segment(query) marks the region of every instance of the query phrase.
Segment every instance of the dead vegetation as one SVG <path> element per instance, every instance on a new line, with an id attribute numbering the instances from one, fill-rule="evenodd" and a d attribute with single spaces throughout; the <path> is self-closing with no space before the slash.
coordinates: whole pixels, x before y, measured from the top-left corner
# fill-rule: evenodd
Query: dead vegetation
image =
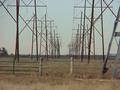
<path id="1" fill-rule="evenodd" d="M 92 60 L 90 64 L 87 64 L 87 60 L 82 63 L 81 64 L 80 60 L 75 60 L 73 63 L 73 74 L 70 75 L 70 64 L 69 60 L 65 59 L 59 60 L 55 60 L 43 61 L 43 72 L 42 76 L 39 76 L 38 71 L 38 64 L 35 62 L 33 63 L 26 61 L 26 57 L 24 60 L 23 57 L 19 63 L 16 62 L 16 73 L 14 74 L 12 73 L 12 59 L 8 58 L 1 58 L 0 61 L 1 61 L 0 66 L 7 65 L 11 66 L 11 68 L 9 67 L 9 73 L 4 73 L 8 71 L 0 71 L 0 90 L 74 90 L 72 89 L 79 90 L 120 90 L 120 86 L 119 85 L 120 81 L 114 80 L 112 80 L 111 75 L 111 63 L 110 61 L 108 65 L 110 69 L 108 73 L 103 76 L 101 74 L 102 61 L 98 60 Z M 33 71 L 26 72 L 22 66 L 37 67 L 33 69 Z M 19 69 L 22 71 L 17 71 L 17 69 Z M 4 68 L 2 67 L 0 69 L 1 70 Z M 10 59 L 11 61 L 9 61 Z M 8 69 L 7 67 L 6 69 Z M 3 61 L 5 62 L 2 62 Z"/>
<path id="2" fill-rule="evenodd" d="M 57 78 L 55 79 L 42 77 L 38 78 L 38 77 L 34 75 L 29 75 L 25 76 L 19 75 L 21 76 L 17 75 L 7 75 L 9 76 L 4 75 L 0 75 L 0 90 L 120 90 L 120 84 L 119 86 L 120 81 L 110 80 L 94 79 L 86 79 L 72 80 L 68 78 L 67 79 L 63 79 Z"/>

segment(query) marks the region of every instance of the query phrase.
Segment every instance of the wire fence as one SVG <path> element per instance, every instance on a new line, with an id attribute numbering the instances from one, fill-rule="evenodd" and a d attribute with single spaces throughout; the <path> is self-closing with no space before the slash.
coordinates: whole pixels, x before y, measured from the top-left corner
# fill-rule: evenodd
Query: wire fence
<path id="1" fill-rule="evenodd" d="M 75 77 L 82 78 L 101 78 L 101 73 L 102 67 L 101 69 L 103 62 L 102 64 L 102 60 L 91 60 L 90 64 L 87 63 L 87 60 L 84 60 L 84 62 L 81 62 L 78 58 L 77 60 L 69 59 L 49 59 L 48 61 L 44 59 L 45 60 L 42 60 L 36 61 L 35 57 L 34 59 L 28 58 L 20 58 L 20 61 L 18 62 L 16 61 L 14 66 L 13 62 L 13 58 L 0 58 L 0 74 L 33 74 L 33 73 L 37 74 L 41 76 L 48 76 L 57 77 L 55 76 L 61 77 L 65 77 L 70 75 Z M 111 72 L 109 69 L 109 73 L 106 75 L 109 75 L 110 78 L 110 74 Z M 111 65 L 108 66 L 111 67 Z"/>

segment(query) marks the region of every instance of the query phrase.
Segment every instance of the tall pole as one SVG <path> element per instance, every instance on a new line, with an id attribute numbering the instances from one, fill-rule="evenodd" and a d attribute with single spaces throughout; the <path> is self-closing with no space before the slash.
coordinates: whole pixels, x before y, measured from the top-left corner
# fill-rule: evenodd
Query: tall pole
<path id="1" fill-rule="evenodd" d="M 93 26 L 93 52 L 94 56 L 93 56 L 95 60 L 95 52 L 96 54 L 95 49 L 95 31 Z"/>
<path id="2" fill-rule="evenodd" d="M 36 36 L 36 58 L 38 62 L 38 36 L 37 23 L 37 11 L 36 4 L 36 0 L 34 0 L 35 10 L 35 24 Z"/>
<path id="3" fill-rule="evenodd" d="M 90 35 L 88 48 L 88 64 L 90 61 L 90 57 L 91 45 L 92 33 L 93 28 L 94 24 L 94 5 L 95 1 L 93 0 L 92 1 L 92 7 L 91 20 L 90 31 Z"/>
<path id="4" fill-rule="evenodd" d="M 86 0 L 85 0 L 84 7 L 84 16 L 83 27 L 83 31 L 82 40 L 82 44 L 81 57 L 81 62 L 83 62 L 84 54 L 84 38 L 85 34 L 84 36 L 85 32 L 85 26 L 86 20 L 85 22 L 86 12 Z"/>
<path id="5" fill-rule="evenodd" d="M 47 26 L 47 17 L 45 13 L 45 23 L 46 35 L 46 52 L 45 52 L 47 60 L 48 60 L 48 41 L 47 43 L 48 39 L 48 35 Z"/>
<path id="6" fill-rule="evenodd" d="M 87 38 L 87 42 L 89 42 L 89 32 L 86 33 Z M 89 31 L 88 23 L 86 29 L 87 27 L 87 31 Z M 88 46 L 87 45 L 87 47 L 88 47 Z"/>
<path id="7" fill-rule="evenodd" d="M 56 35 L 55 34 L 56 34 L 54 29 L 54 56 L 55 58 L 56 56 Z"/>
<path id="8" fill-rule="evenodd" d="M 58 39 L 58 43 L 59 53 L 59 58 L 60 56 L 60 39 Z"/>
<path id="9" fill-rule="evenodd" d="M 102 34 L 102 47 L 103 59 L 103 63 L 105 59 L 104 50 L 104 34 L 103 29 L 104 31 L 103 24 L 103 12 L 102 14 L 103 8 L 102 10 L 103 5 L 102 4 L 103 4 L 103 0 L 101 0 L 101 24 Z"/>
<path id="10" fill-rule="evenodd" d="M 42 20 L 41 23 L 41 28 L 40 39 L 40 49 L 39 54 L 41 57 L 42 51 L 41 53 L 42 49 L 41 51 L 42 47 L 42 32 L 43 34 L 42 25 Z"/>
<path id="11" fill-rule="evenodd" d="M 82 20 L 83 12 L 81 12 L 81 16 L 80 25 L 80 41 L 79 45 L 80 43 L 79 48 L 80 46 L 79 53 L 81 50 L 81 45 L 82 47 L 81 42 L 81 36 L 82 24 Z"/>
<path id="12" fill-rule="evenodd" d="M 53 48 L 54 44 L 53 46 L 53 41 L 52 28 L 52 22 L 50 22 L 50 33 L 51 45 L 51 53 L 50 51 L 52 58 L 53 56 Z"/>
<path id="13" fill-rule="evenodd" d="M 57 57 L 61 56 L 60 55 L 60 48 L 59 41 L 59 37 L 57 35 Z"/>
<path id="14" fill-rule="evenodd" d="M 17 59 L 19 63 L 19 8 L 20 0 L 16 0 L 16 41 L 15 54 L 15 61 Z"/>
<path id="15" fill-rule="evenodd" d="M 84 37 L 84 48 L 85 54 L 86 56 L 87 52 L 86 49 L 87 51 L 86 46 L 87 42 L 86 41 L 86 36 L 87 38 L 86 34 Z M 87 30 L 85 28 L 85 33 L 86 33 Z"/>
<path id="16" fill-rule="evenodd" d="M 79 54 L 79 49 L 80 51 L 79 46 L 79 25 L 78 23 L 77 35 L 77 57 Z"/>
<path id="17" fill-rule="evenodd" d="M 79 38 L 78 40 L 79 34 L 79 23 L 78 26 L 76 37 L 76 45 L 75 50 L 76 58 L 78 56 L 79 48 Z"/>
<path id="18" fill-rule="evenodd" d="M 31 59 L 33 59 L 33 50 L 34 46 L 33 48 L 34 38 L 34 20 L 35 18 L 33 16 L 33 28 L 32 37 L 32 41 L 31 54 Z"/>

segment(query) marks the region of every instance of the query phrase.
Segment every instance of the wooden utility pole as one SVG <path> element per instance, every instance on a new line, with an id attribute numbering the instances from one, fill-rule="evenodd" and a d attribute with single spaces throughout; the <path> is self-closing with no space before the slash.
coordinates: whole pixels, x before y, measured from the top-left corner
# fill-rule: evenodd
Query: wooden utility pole
<path id="1" fill-rule="evenodd" d="M 78 56 L 79 48 L 79 23 L 78 26 L 76 37 L 75 48 L 75 56 L 77 57 Z"/>
<path id="2" fill-rule="evenodd" d="M 88 47 L 88 64 L 90 61 L 90 57 L 91 45 L 92 33 L 93 28 L 94 24 L 94 6 L 95 2 L 96 1 L 92 0 L 92 6 L 91 19 L 90 31 L 90 35 Z"/>
<path id="3" fill-rule="evenodd" d="M 34 30 L 35 26 L 34 28 L 35 23 L 34 22 L 35 22 L 35 18 L 33 17 L 33 28 L 32 37 L 32 41 L 31 54 L 31 59 L 33 59 L 33 50 L 34 46 L 33 48 L 34 44 L 33 46 L 34 40 Z"/>
<path id="4" fill-rule="evenodd" d="M 42 53 L 42 39 L 43 27 L 42 26 L 43 22 L 41 20 L 41 27 L 40 40 L 40 49 L 39 54 L 41 57 Z"/>
<path id="5" fill-rule="evenodd" d="M 82 45 L 81 40 L 81 36 L 82 26 L 82 22 L 83 12 L 81 12 L 81 16 L 80 23 L 80 35 L 79 48 L 79 53 L 81 50 L 81 45 L 82 47 L 81 43 Z"/>
<path id="6" fill-rule="evenodd" d="M 83 27 L 83 31 L 82 40 L 82 44 L 81 57 L 81 62 L 83 62 L 84 54 L 84 42 L 85 30 L 86 20 L 85 22 L 86 14 L 86 2 L 88 1 L 85 0 L 84 7 L 84 16 Z"/>
<path id="7" fill-rule="evenodd" d="M 45 52 L 46 58 L 48 61 L 48 37 L 47 24 L 47 15 L 45 13 L 45 23 L 46 35 L 46 45 Z"/>
<path id="8" fill-rule="evenodd" d="M 93 55 L 95 61 L 95 54 L 96 56 L 95 47 L 96 49 L 95 44 L 95 30 L 93 25 L 93 53 L 94 57 Z"/>
<path id="9" fill-rule="evenodd" d="M 37 23 L 37 11 L 36 4 L 36 0 L 34 0 L 35 10 L 35 24 L 36 36 L 36 58 L 38 62 L 38 36 Z"/>
<path id="10" fill-rule="evenodd" d="M 103 59 L 103 63 L 105 59 L 104 50 L 104 34 L 103 21 L 103 12 L 102 14 L 103 8 L 102 9 L 103 5 L 103 0 L 101 0 L 101 23 L 102 35 L 102 47 Z"/>
<path id="11" fill-rule="evenodd" d="M 20 0 L 16 0 L 16 41 L 15 54 L 15 61 L 17 59 L 19 63 L 19 8 Z"/>
<path id="12" fill-rule="evenodd" d="M 51 48 L 50 46 L 51 49 L 50 54 L 51 52 L 51 57 L 53 57 L 53 47 L 54 47 L 53 43 L 53 39 L 52 26 L 52 22 L 50 22 L 50 44 Z"/>
<path id="13" fill-rule="evenodd" d="M 15 53 L 15 57 L 13 61 L 13 73 L 15 73 L 15 65 L 16 59 L 17 59 L 19 63 L 19 8 L 20 0 L 16 0 L 16 40 Z M 10 15 L 11 15 L 11 14 L 10 13 Z"/>
<path id="14" fill-rule="evenodd" d="M 88 54 L 87 53 L 87 49 L 86 48 L 87 43 L 86 39 L 87 35 L 84 36 L 84 55 Z M 85 30 L 85 34 L 86 34 L 87 30 L 86 28 Z"/>
<path id="15" fill-rule="evenodd" d="M 56 57 L 56 33 L 54 29 L 54 57 Z"/>
<path id="16" fill-rule="evenodd" d="M 59 37 L 57 35 L 57 57 L 60 57 L 60 46 Z"/>

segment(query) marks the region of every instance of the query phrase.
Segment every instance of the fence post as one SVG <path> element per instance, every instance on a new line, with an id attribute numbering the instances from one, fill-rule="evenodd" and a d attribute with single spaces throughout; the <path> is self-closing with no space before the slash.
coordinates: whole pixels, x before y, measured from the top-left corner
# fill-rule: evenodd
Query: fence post
<path id="1" fill-rule="evenodd" d="M 70 57 L 70 76 L 73 72 L 73 57 Z"/>
<path id="2" fill-rule="evenodd" d="M 13 74 L 15 74 L 15 61 L 17 60 L 13 59 Z"/>
<path id="3" fill-rule="evenodd" d="M 42 76 L 42 66 L 43 58 L 41 57 L 39 61 L 39 76 Z"/>

